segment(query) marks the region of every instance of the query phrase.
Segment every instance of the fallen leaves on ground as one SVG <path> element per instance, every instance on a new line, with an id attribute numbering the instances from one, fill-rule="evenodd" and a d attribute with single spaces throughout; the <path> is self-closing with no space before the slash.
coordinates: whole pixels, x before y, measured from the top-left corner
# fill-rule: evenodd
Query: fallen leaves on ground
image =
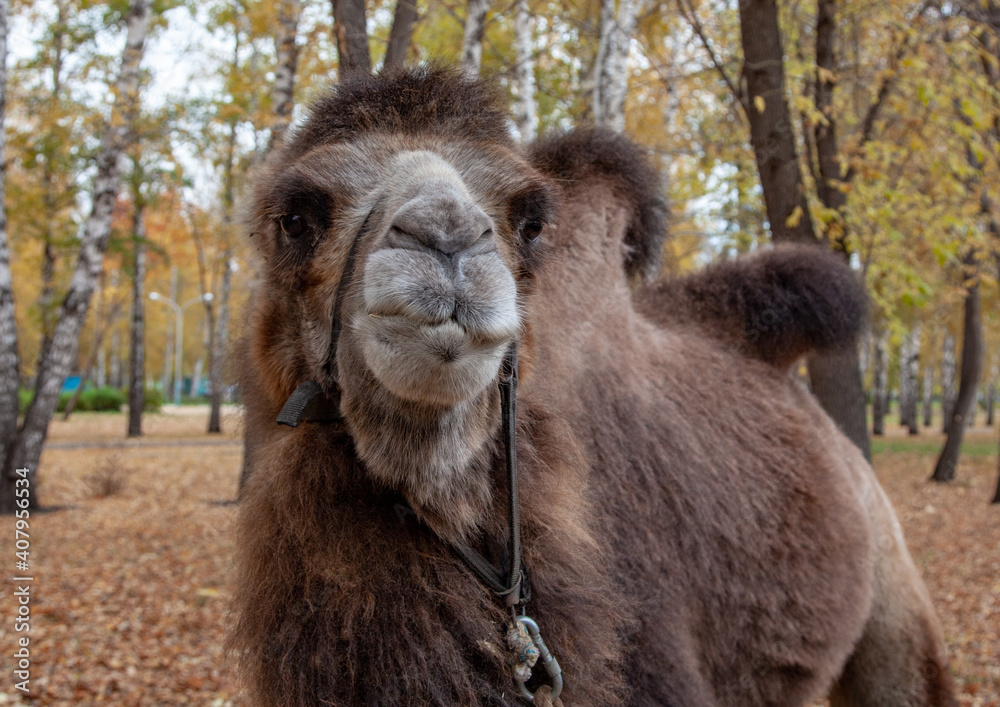
<path id="1" fill-rule="evenodd" d="M 204 417 L 180 414 L 147 416 L 147 437 L 122 445 L 122 416 L 87 414 L 54 425 L 39 482 L 40 500 L 53 510 L 30 518 L 32 573 L 31 694 L 26 700 L 13 688 L 12 655 L 18 634 L 13 631 L 14 600 L 11 587 L 0 596 L 0 646 L 4 652 L 0 704 L 63 705 L 242 705 L 237 684 L 223 653 L 233 540 L 231 530 L 241 458 L 237 420 L 226 419 L 227 436 L 204 436 Z M 1000 509 L 987 503 L 997 482 L 995 457 L 964 457 L 954 485 L 927 484 L 933 460 L 927 453 L 887 451 L 876 457 L 876 470 L 899 514 L 912 553 L 925 578 L 942 621 L 962 706 L 1000 705 Z M 124 485 L 115 495 L 97 497 L 93 477 L 97 473 L 120 475 Z M 13 569 L 13 520 L 0 517 L 5 561 Z"/>

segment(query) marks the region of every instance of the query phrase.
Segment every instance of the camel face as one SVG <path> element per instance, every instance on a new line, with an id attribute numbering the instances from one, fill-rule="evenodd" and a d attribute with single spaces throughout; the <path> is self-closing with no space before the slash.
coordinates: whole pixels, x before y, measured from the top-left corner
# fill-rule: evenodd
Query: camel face
<path id="1" fill-rule="evenodd" d="M 518 334 L 519 320 L 515 279 L 501 252 L 500 236 L 493 218 L 478 205 L 459 173 L 441 156 L 431 151 L 409 151 L 398 154 L 392 164 L 392 175 L 380 199 L 383 205 L 382 228 L 363 266 L 361 303 L 349 320 L 362 349 L 364 363 L 389 392 L 407 401 L 452 406 L 480 394 L 495 377 L 505 348 Z"/>
<path id="2" fill-rule="evenodd" d="M 290 163 L 272 162 L 255 192 L 251 223 L 264 259 L 267 299 L 259 314 L 266 330 L 282 334 L 253 342 L 262 357 L 276 363 L 273 382 L 276 397 L 286 396 L 304 379 L 312 378 L 325 387 L 332 385 L 331 369 L 347 395 L 363 388 L 369 398 L 373 381 L 391 405 L 450 408 L 480 396 L 496 378 L 504 352 L 522 329 L 518 298 L 525 294 L 540 248 L 539 232 L 550 217 L 550 185 L 530 165 L 502 144 L 472 151 L 465 142 L 433 136 L 413 136 L 403 139 L 378 135 L 319 147 Z M 330 345 L 335 317 L 342 329 L 332 370 Z"/>

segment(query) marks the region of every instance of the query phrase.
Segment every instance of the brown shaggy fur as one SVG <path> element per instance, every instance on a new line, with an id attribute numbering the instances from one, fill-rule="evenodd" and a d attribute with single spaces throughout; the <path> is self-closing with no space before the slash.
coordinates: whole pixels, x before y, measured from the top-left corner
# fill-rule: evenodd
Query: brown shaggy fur
<path id="1" fill-rule="evenodd" d="M 834 254 L 814 246 L 785 244 L 732 261 L 715 264 L 693 275 L 661 280 L 639 292 L 635 301 L 638 309 L 656 323 L 673 328 L 690 325 L 733 347 L 737 351 L 784 368 L 810 351 L 853 344 L 859 323 L 866 315 L 867 301 L 857 282 L 857 276 Z"/>
<path id="2" fill-rule="evenodd" d="M 265 264 L 253 308 L 244 380 L 257 468 L 240 507 L 233 647 L 251 700 L 259 705 L 518 705 L 502 637 L 505 611 L 439 538 L 463 538 L 494 557 L 506 538 L 498 395 L 492 386 L 458 412 L 392 399 L 366 368 L 356 328 L 346 327 L 336 352 L 346 423 L 278 428 L 272 420 L 297 383 L 311 378 L 331 388 L 323 366 L 334 298 L 351 242 L 360 235 L 359 263 L 367 262 L 384 219 L 381 205 L 365 201 L 384 177 L 378 170 L 402 150 L 429 150 L 446 158 L 497 226 L 500 252 L 517 280 L 523 327 L 518 449 L 524 549 L 534 594 L 528 608 L 566 672 L 565 705 L 803 705 L 836 685 L 835 698 L 854 705 L 953 705 L 947 666 L 934 613 L 871 468 L 798 384 L 779 370 L 794 349 L 843 344 L 854 336 L 863 298 L 827 260 L 796 251 L 756 256 L 633 296 L 628 277 L 655 256 L 643 251 L 658 208 L 648 166 L 626 141 L 597 133 L 565 136 L 536 149 L 529 164 L 488 116 L 501 113 L 484 88 L 441 69 L 354 80 L 320 103 L 288 148 L 274 157 L 257 178 L 249 224 Z M 784 303 L 779 320 L 752 341 L 746 326 L 773 300 Z M 297 239 L 283 238 L 275 220 L 288 212 L 308 214 L 309 231 Z M 343 311 L 359 311 L 365 271 L 360 267 L 345 295 Z M 538 244 L 518 238 L 525 221 L 547 222 Z M 465 461 L 440 478 L 431 472 L 444 451 Z M 397 512 L 402 498 L 411 504 L 421 524 Z M 680 310 L 661 318 L 657 306 Z"/>

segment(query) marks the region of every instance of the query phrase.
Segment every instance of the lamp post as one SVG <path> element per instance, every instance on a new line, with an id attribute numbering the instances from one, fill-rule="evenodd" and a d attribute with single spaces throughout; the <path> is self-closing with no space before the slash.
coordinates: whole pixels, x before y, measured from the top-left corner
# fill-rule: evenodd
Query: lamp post
<path id="1" fill-rule="evenodd" d="M 169 298 L 155 291 L 149 293 L 149 300 L 165 303 L 171 307 L 175 315 L 176 320 L 175 329 L 175 366 L 173 390 L 174 404 L 180 405 L 182 381 L 183 318 L 184 311 L 190 306 L 198 302 L 211 302 L 213 298 L 213 293 L 206 293 L 180 304 Z"/>

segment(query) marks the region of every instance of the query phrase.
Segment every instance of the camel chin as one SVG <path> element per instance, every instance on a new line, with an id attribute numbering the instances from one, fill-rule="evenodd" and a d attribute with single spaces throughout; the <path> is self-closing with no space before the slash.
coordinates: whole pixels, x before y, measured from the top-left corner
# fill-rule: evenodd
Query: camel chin
<path id="1" fill-rule="evenodd" d="M 359 336 L 364 362 L 378 381 L 392 394 L 412 402 L 451 407 L 480 395 L 496 378 L 503 355 L 519 329 L 515 281 L 498 253 L 494 251 L 450 260 L 410 249 L 389 247 L 373 253 L 365 265 L 364 308 L 353 317 L 354 328 Z"/>

